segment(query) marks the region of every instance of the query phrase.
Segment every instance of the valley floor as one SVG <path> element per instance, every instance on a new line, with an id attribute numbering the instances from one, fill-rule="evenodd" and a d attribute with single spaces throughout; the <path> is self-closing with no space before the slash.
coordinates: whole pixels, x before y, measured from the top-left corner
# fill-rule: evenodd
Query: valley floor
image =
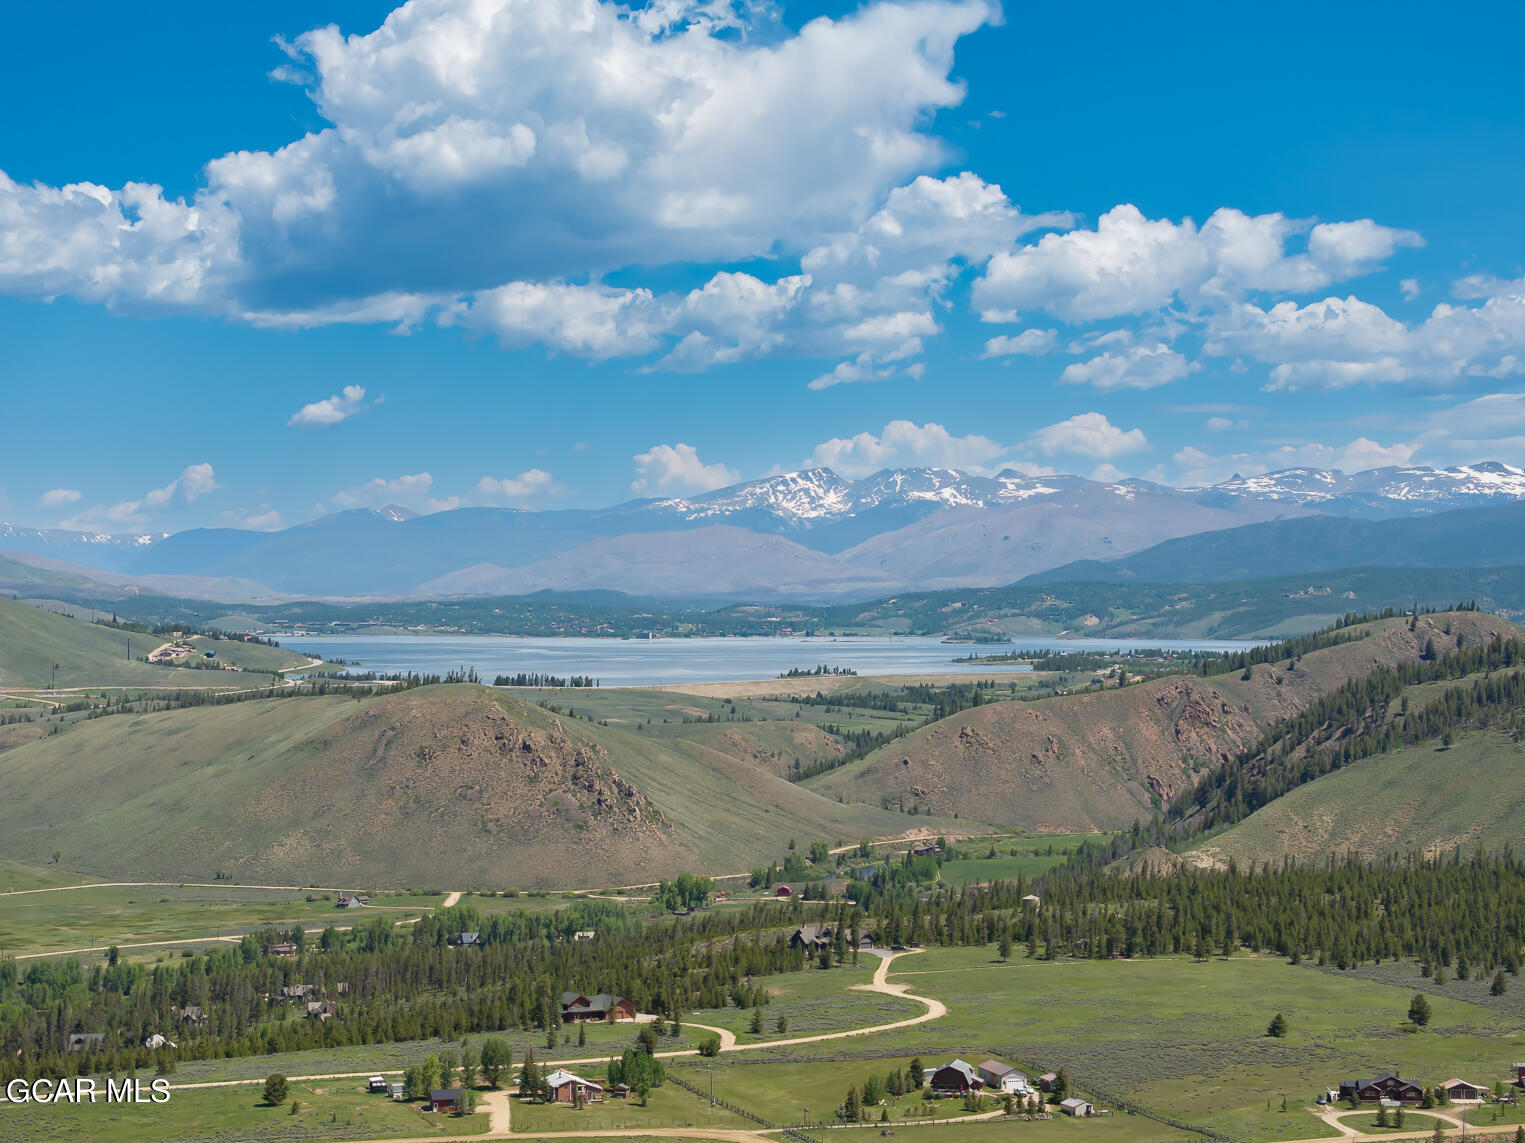
<path id="1" fill-rule="evenodd" d="M 1407 1131 L 1377 1128 L 1371 1110 L 1319 1112 L 1313 1096 L 1348 1076 L 1390 1069 L 1429 1083 L 1457 1074 L 1490 1087 L 1525 1050 L 1525 1002 L 1488 1006 L 1432 988 L 1433 1020 L 1422 1032 L 1402 1030 L 1408 997 L 1425 982 L 1395 966 L 1380 980 L 1253 956 L 1092 961 L 998 960 L 990 947 L 935 948 L 905 956 L 862 956 L 860 964 L 759 980 L 772 995 L 765 1035 L 735 1034 L 736 1010 L 693 1012 L 680 1038 L 662 1042 L 671 1080 L 644 1106 L 614 1100 L 585 1109 L 519 1103 L 504 1092 L 484 1093 L 480 1112 L 466 1119 L 430 1114 L 362 1092 L 366 1075 L 391 1074 L 441 1044 L 396 1044 L 182 1066 L 164 1107 L 0 1105 L 0 1135 L 9 1140 L 162 1138 L 184 1141 L 523 1137 L 534 1138 L 712 1139 L 730 1143 L 782 1143 L 776 1125 L 800 1125 L 816 1141 L 847 1088 L 919 1057 L 929 1069 L 949 1058 L 1009 1060 L 1031 1076 L 1065 1066 L 1075 1086 L 1111 1114 L 1090 1120 L 970 1117 L 957 1100 L 890 1099 L 862 1132 L 911 1130 L 933 1124 L 940 1143 L 992 1143 L 1026 1135 L 1100 1143 L 1179 1143 L 1208 1134 L 1246 1143 L 1431 1138 L 1437 1120 L 1443 1131 L 1459 1133 L 1464 1112 L 1474 1137 L 1515 1129 L 1518 1109 L 1448 1107 L 1411 1113 Z M 597 1027 L 587 1049 L 544 1053 L 587 1075 L 634 1039 L 627 1026 Z M 263 1107 L 258 1086 L 272 1070 L 290 1074 L 298 1111 Z M 704 1025 L 726 1032 L 720 1057 L 702 1061 L 691 1044 Z M 1290 1028 L 1285 1040 L 1263 1035 L 1273 1009 L 1284 1012 Z M 781 1013 L 790 1021 L 788 1034 L 772 1030 Z M 767 1122 L 762 1125 L 732 1112 L 729 1105 Z"/>

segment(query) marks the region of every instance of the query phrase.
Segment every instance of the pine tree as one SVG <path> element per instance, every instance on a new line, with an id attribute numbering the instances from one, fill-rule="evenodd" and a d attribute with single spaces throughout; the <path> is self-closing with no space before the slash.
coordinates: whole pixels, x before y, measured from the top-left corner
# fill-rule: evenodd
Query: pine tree
<path id="1" fill-rule="evenodd" d="M 268 1076 L 264 1084 L 263 1095 L 265 1102 L 270 1106 L 279 1106 L 287 1097 L 288 1085 L 286 1076 L 276 1073 Z"/>
<path id="2" fill-rule="evenodd" d="M 1495 996 L 1502 996 L 1507 990 L 1507 986 L 1502 968 L 1496 972 L 1490 987 L 1490 995 Z"/>
<path id="3" fill-rule="evenodd" d="M 1422 1027 L 1428 1024 L 1431 1017 L 1431 1010 L 1429 1002 L 1423 993 L 1415 993 L 1409 1006 L 1408 1013 L 1409 1021 Z"/>
<path id="4" fill-rule="evenodd" d="M 1284 1038 L 1287 1033 L 1288 1025 L 1283 1013 L 1279 1012 L 1271 1019 L 1266 1035 L 1276 1038 Z"/>

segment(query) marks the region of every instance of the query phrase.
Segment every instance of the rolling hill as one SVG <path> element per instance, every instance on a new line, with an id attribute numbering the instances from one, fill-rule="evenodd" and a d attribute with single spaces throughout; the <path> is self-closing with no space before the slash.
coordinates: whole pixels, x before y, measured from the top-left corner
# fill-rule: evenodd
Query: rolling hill
<path id="1" fill-rule="evenodd" d="M 1494 506 L 1460 509 L 1429 516 L 1376 521 L 1320 516 L 1260 523 L 1173 539 L 1116 560 L 1078 562 L 1056 566 L 1028 577 L 1024 584 L 1093 582 L 1116 583 L 1159 582 L 1204 584 L 1360 567 L 1435 568 L 1525 565 L 1525 502 Z"/>
<path id="2" fill-rule="evenodd" d="M 1193 864 L 1221 865 L 1233 859 L 1241 866 L 1285 857 L 1304 862 L 1347 853 L 1369 859 L 1412 852 L 1447 853 L 1458 847 L 1496 849 L 1516 844 L 1525 831 L 1525 742 L 1504 731 L 1486 730 L 1460 734 L 1449 748 L 1433 740 L 1366 759 L 1291 790 L 1233 827 L 1186 852 L 1182 857 Z"/>
<path id="3" fill-rule="evenodd" d="M 96 719 L 0 754 L 0 777 L 14 793 L 0 809 L 0 856 L 40 862 L 57 849 L 74 865 L 125 878 L 210 880 L 218 872 L 246 881 L 300 884 L 346 881 L 379 886 L 588 886 L 643 881 L 682 871 L 735 872 L 778 857 L 789 837 L 892 836 L 907 829 L 906 818 L 874 808 L 842 804 L 792 784 L 750 758 L 701 741 L 674 743 L 562 716 L 488 688 L 458 683 L 369 698 L 310 697 L 271 699 Z"/>
<path id="4" fill-rule="evenodd" d="M 249 685 L 239 674 L 155 666 L 141 660 L 164 641 L 164 637 L 126 631 L 62 615 L 0 597 L 0 688 L 46 688 L 54 679 L 54 664 L 59 688 L 173 686 L 196 687 Z M 201 649 L 216 650 L 219 661 L 249 670 L 270 671 L 307 663 L 307 657 L 263 645 L 201 639 L 193 642 Z"/>
<path id="5" fill-rule="evenodd" d="M 1291 671 L 1282 665 L 1262 665 L 1242 674 L 1167 677 L 1124 688 L 1037 701 L 993 704 L 971 709 L 917 731 L 861 759 L 810 780 L 806 785 L 826 796 L 978 819 L 1002 825 L 1061 832 L 1122 828 L 1151 813 L 1200 774 L 1255 744 L 1262 732 L 1340 684 L 1384 664 L 1418 660 L 1430 638 L 1442 651 L 1460 636 L 1472 643 L 1515 628 L 1503 620 L 1481 613 L 1463 612 L 1423 617 L 1414 632 L 1401 620 L 1378 621 L 1360 628 L 1361 638 L 1302 656 Z"/>

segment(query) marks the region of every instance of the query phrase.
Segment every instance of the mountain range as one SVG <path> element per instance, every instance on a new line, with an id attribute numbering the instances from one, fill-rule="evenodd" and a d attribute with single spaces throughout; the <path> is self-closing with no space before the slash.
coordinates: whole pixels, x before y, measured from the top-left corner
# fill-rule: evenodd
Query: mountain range
<path id="1" fill-rule="evenodd" d="M 0 523 L 0 553 L 24 564 L 187 595 L 215 587 L 220 598 L 345 597 L 449 597 L 606 588 L 667 598 L 864 598 L 898 591 L 994 585 L 1141 553 L 1164 542 L 1317 516 L 1381 527 L 1380 521 L 1525 501 L 1525 469 L 1489 462 L 1452 468 L 1392 467 L 1353 474 L 1307 469 L 1231 479 L 1210 487 L 1178 489 L 1135 479 L 1106 483 L 1075 476 L 1028 476 L 1008 469 L 990 478 L 945 468 L 893 468 L 853 481 L 824 468 L 771 476 L 692 497 L 634 500 L 603 509 L 464 508 L 420 516 L 397 506 L 345 511 L 276 532 L 220 528 L 128 535 L 31 529 Z"/>

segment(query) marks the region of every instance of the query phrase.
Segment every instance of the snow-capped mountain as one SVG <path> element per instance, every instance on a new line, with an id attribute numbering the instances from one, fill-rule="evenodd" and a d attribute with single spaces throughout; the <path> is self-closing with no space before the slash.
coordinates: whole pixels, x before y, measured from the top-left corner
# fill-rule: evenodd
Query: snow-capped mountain
<path id="1" fill-rule="evenodd" d="M 843 478 L 827 467 L 777 475 L 728 487 L 696 497 L 655 500 L 642 504 L 642 511 L 695 521 L 723 519 L 741 513 L 765 512 L 791 524 L 808 526 L 813 522 L 838 521 L 874 510 L 919 507 L 931 512 L 941 508 L 985 508 L 1052 494 L 1087 483 L 1083 478 L 1071 476 L 1033 478 L 1008 469 L 991 478 L 947 468 L 919 467 L 882 470 L 856 481 Z"/>
<path id="2" fill-rule="evenodd" d="M 1177 489 L 1135 479 L 1106 483 L 1070 475 L 1029 476 L 1009 469 L 990 476 L 937 467 L 886 469 L 854 481 L 823 467 L 776 475 L 694 496 L 632 501 L 599 510 L 466 508 L 420 516 L 400 506 L 345 511 L 272 533 L 220 528 L 142 535 L 114 535 L 0 526 L 0 549 L 123 576 L 186 576 L 257 582 L 277 592 L 332 596 L 480 589 L 535 590 L 533 584 L 619 586 L 622 568 L 645 567 L 645 590 L 698 597 L 729 583 L 761 597 L 769 590 L 853 595 L 885 589 L 1001 584 L 1080 560 L 1113 560 L 1167 540 L 1309 514 L 1380 521 L 1525 500 L 1525 468 L 1490 462 L 1450 468 L 1392 467 L 1353 474 L 1304 468 L 1231 479 L 1212 487 Z M 734 572 L 721 568 L 726 550 L 733 552 Z"/>
<path id="3" fill-rule="evenodd" d="M 1525 499 L 1525 469 L 1499 462 L 1482 463 L 1438 469 L 1424 466 L 1387 467 L 1350 474 L 1337 471 L 1297 468 L 1251 477 L 1236 476 L 1215 486 L 1213 490 L 1230 495 L 1299 504 L 1340 515 L 1411 515 Z"/>

